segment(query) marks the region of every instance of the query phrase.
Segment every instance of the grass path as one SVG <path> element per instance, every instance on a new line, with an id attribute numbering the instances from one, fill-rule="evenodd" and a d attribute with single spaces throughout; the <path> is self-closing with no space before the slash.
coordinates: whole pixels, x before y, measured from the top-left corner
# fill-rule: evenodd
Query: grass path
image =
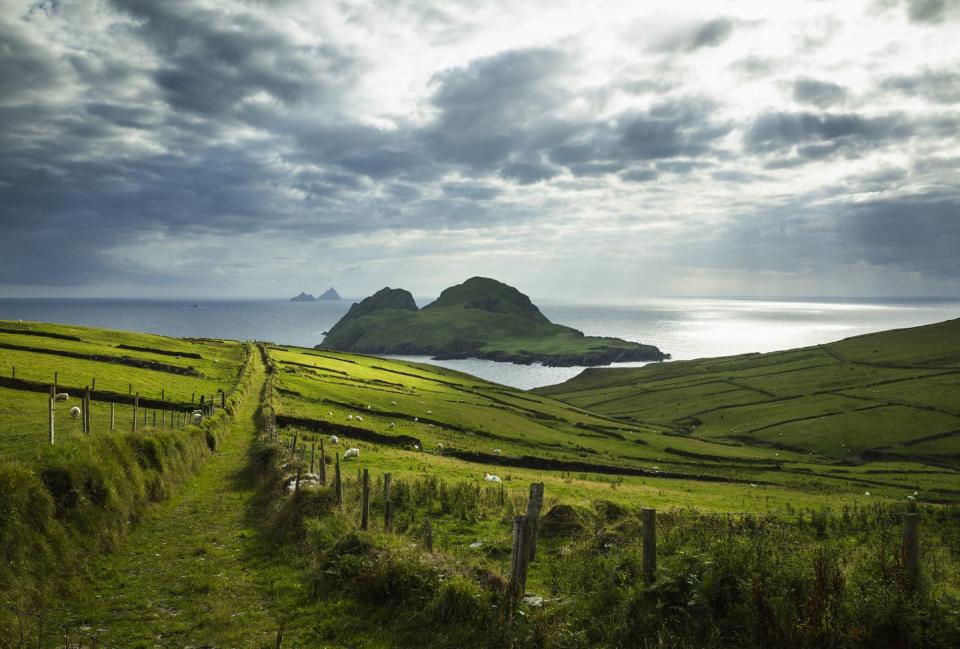
<path id="1" fill-rule="evenodd" d="M 259 354 L 254 354 L 257 381 L 236 416 L 234 425 L 222 445 L 176 497 L 154 508 L 138 523 L 121 550 L 96 561 L 79 595 L 65 603 L 63 616 L 89 626 L 110 644 L 120 647 L 273 647 L 281 620 L 298 630 L 307 619 L 316 619 L 316 606 L 304 592 L 299 572 L 258 536 L 254 482 L 246 472 L 249 446 L 255 438 L 257 401 L 265 379 Z M 303 632 L 292 630 L 285 635 L 292 641 Z"/>

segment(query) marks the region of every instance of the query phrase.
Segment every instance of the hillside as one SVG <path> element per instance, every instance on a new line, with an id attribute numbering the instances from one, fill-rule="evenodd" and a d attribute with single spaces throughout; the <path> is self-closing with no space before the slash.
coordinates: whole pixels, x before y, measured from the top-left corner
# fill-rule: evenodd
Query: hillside
<path id="1" fill-rule="evenodd" d="M 782 629 L 813 629 L 837 641 L 786 646 L 890 646 L 884 634 L 915 639 L 929 627 L 916 620 L 943 619 L 941 639 L 926 646 L 949 647 L 960 631 L 948 612 L 955 610 L 960 483 L 949 454 L 836 456 L 830 435 L 812 436 L 809 450 L 720 435 L 702 437 L 668 416 L 687 392 L 669 395 L 668 385 L 691 388 L 705 407 L 734 387 L 708 383 L 708 368 L 746 389 L 772 394 L 782 379 L 818 369 L 827 373 L 813 391 L 848 388 L 848 373 L 902 370 L 906 375 L 856 383 L 863 390 L 881 390 L 957 373 L 956 322 L 827 345 L 829 359 L 804 350 L 779 353 L 787 364 L 773 369 L 775 354 L 656 365 L 666 398 L 651 400 L 642 418 L 615 418 L 547 395 L 525 392 L 432 365 L 263 343 L 260 354 L 245 355 L 241 344 L 216 340 L 187 340 L 57 325 L 2 323 L 0 360 L 20 357 L 1 416 L 0 479 L 5 511 L 35 514 L 0 518 L 3 557 L 0 591 L 28 607 L 41 608 L 54 597 L 47 619 L 93 630 L 108 645 L 123 646 L 281 646 L 459 647 L 541 646 L 598 647 L 644 646 L 639 639 L 669 637 L 668 646 L 768 647 L 763 619 Z M 107 401 L 126 407 L 121 388 L 131 383 L 155 400 L 150 409 L 190 410 L 188 388 L 260 395 L 259 403 L 231 397 L 220 428 L 150 426 L 131 434 L 129 409 L 110 431 Z M 541 603 L 510 603 L 506 594 L 513 528 L 533 483 L 545 484 L 540 543 L 525 586 Z M 54 365 L 71 396 L 93 368 L 97 381 L 92 434 L 81 434 L 58 406 L 56 446 L 45 445 L 46 376 Z M 896 558 L 903 505 L 913 496 L 923 514 L 925 599 L 915 601 Z M 641 507 L 657 509 L 657 578 L 644 582 Z M 597 389 L 631 389 L 620 371 L 586 371 Z M 953 411 L 957 392 L 946 383 L 919 411 Z M 808 598 L 826 588 L 838 611 L 826 627 Z M 369 527 L 362 529 L 363 472 L 370 476 Z M 763 404 L 773 410 L 804 400 L 790 395 Z M 378 298 L 403 307 L 408 296 L 394 291 Z M 386 473 L 391 476 L 390 527 L 386 522 Z M 0 610 L 0 632 L 19 622 Z M 69 561 L 53 570 L 48 564 L 69 548 Z M 235 386 L 241 366 L 247 369 L 247 389 Z M 23 434 L 33 440 L 29 450 L 16 448 Z M 916 617 L 902 616 L 904 606 L 916 606 Z M 23 589 L 42 586 L 45 598 Z M 692 367 L 705 376 L 685 379 Z"/>
<path id="2" fill-rule="evenodd" d="M 613 338 L 586 336 L 572 328 L 551 323 L 525 295 L 514 288 L 493 279 L 473 277 L 462 284 L 445 289 L 438 299 L 419 310 L 410 293 L 402 289 L 385 288 L 351 307 L 347 314 L 329 330 L 323 342 L 317 348 L 373 354 L 429 355 L 439 359 L 475 358 L 524 364 L 541 363 L 554 366 L 603 365 L 615 362 L 661 360 L 668 357 L 655 347 Z"/>
<path id="3" fill-rule="evenodd" d="M 825 345 L 772 353 L 685 361 L 638 368 L 587 370 L 565 383 L 534 390 L 539 395 L 552 397 L 632 424 L 661 426 L 686 439 L 697 439 L 814 454 L 823 458 L 853 464 L 884 458 L 960 466 L 960 320 L 860 336 Z"/>

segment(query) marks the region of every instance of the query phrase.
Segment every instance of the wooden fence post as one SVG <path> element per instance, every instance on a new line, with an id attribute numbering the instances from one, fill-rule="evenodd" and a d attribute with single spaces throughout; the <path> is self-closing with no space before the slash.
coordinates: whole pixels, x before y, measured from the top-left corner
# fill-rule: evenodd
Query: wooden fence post
<path id="1" fill-rule="evenodd" d="M 642 530 L 642 548 L 643 570 L 645 580 L 649 583 L 654 581 L 656 572 L 656 509 L 645 508 L 641 510 Z"/>
<path id="2" fill-rule="evenodd" d="M 324 441 L 321 438 L 320 444 L 320 448 L 321 452 L 320 457 L 320 469 L 319 473 L 320 483 L 325 486 L 326 482 L 325 454 Z"/>
<path id="3" fill-rule="evenodd" d="M 363 470 L 362 483 L 362 500 L 361 523 L 361 530 L 368 530 L 369 520 L 369 471 L 365 467 Z"/>
<path id="4" fill-rule="evenodd" d="M 84 394 L 83 423 L 83 432 L 87 434 L 91 433 L 90 424 L 90 409 L 91 405 L 90 392 L 90 388 L 86 386 Z"/>
<path id="5" fill-rule="evenodd" d="M 339 453 L 335 457 L 335 487 L 336 499 L 338 507 L 342 507 L 343 503 L 343 498 L 340 466 L 339 459 Z"/>
<path id="6" fill-rule="evenodd" d="M 302 465 L 298 463 L 295 485 L 294 494 L 299 493 L 299 489 L 301 478 Z"/>
<path id="7" fill-rule="evenodd" d="M 918 587 L 920 574 L 919 516 L 916 511 L 911 511 L 902 515 L 902 525 L 903 543 L 902 548 L 904 564 L 907 574 L 909 590 L 914 590 Z"/>
<path id="8" fill-rule="evenodd" d="M 423 530 L 424 544 L 426 551 L 432 553 L 433 549 L 433 543 L 432 526 L 429 518 L 425 518 L 424 523 Z"/>
<path id="9" fill-rule="evenodd" d="M 222 390 L 220 391 L 221 399 L 221 408 L 225 409 L 226 397 L 226 393 Z"/>
<path id="10" fill-rule="evenodd" d="M 110 405 L 110 430 L 112 433 L 115 429 L 115 403 L 111 402 Z"/>
<path id="11" fill-rule="evenodd" d="M 290 449 L 290 455 L 292 459 L 295 456 L 298 437 L 298 433 L 295 433 L 293 437 L 292 442 Z"/>
<path id="12" fill-rule="evenodd" d="M 384 473 L 383 480 L 383 490 L 384 512 L 384 521 L 385 529 L 389 524 L 389 516 L 386 504 L 390 502 L 390 497 L 392 474 L 390 473 Z"/>
<path id="13" fill-rule="evenodd" d="M 510 573 L 510 596 L 512 606 L 524 593 L 527 569 L 529 561 L 529 540 L 532 529 L 528 516 L 515 516 L 514 521 Z"/>
<path id="14" fill-rule="evenodd" d="M 131 429 L 133 433 L 136 433 L 137 427 L 137 413 L 139 405 L 139 393 L 137 393 L 134 398 L 133 404 L 132 419 L 132 425 Z"/>
<path id="15" fill-rule="evenodd" d="M 312 441 L 311 445 L 310 468 L 310 473 L 313 475 L 315 467 L 315 451 L 316 443 Z"/>
<path id="16" fill-rule="evenodd" d="M 385 505 L 385 530 L 387 534 L 392 534 L 393 530 L 393 519 L 394 505 L 393 501 L 387 501 Z"/>
<path id="17" fill-rule="evenodd" d="M 55 443 L 55 410 L 56 388 L 55 386 L 51 386 L 50 391 L 48 422 L 48 441 L 51 446 Z"/>
<path id="18" fill-rule="evenodd" d="M 157 412 L 155 408 L 152 413 L 152 424 L 153 428 L 156 428 L 157 424 Z"/>
<path id="19" fill-rule="evenodd" d="M 132 383 L 129 383 L 128 386 L 128 394 L 131 395 L 133 394 L 132 389 Z"/>
<path id="20" fill-rule="evenodd" d="M 540 513 L 542 506 L 544 494 L 544 483 L 531 483 L 529 493 L 527 512 L 527 517 L 531 526 L 531 532 L 529 550 L 529 561 L 533 561 L 536 556 L 536 548 L 538 536 Z"/>

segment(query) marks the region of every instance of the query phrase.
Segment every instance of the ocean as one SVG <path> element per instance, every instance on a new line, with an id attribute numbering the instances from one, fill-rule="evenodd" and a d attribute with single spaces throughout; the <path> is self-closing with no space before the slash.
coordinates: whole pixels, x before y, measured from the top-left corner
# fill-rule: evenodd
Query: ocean
<path id="1" fill-rule="evenodd" d="M 582 330 L 585 334 L 613 336 L 655 345 L 677 360 L 784 349 L 828 342 L 869 332 L 925 324 L 960 317 L 960 298 L 926 299 L 793 298 L 789 299 L 637 298 L 592 303 L 535 301 L 550 320 Z M 323 333 L 345 313 L 353 301 L 294 303 L 285 300 L 153 299 L 6 299 L 0 299 L 0 319 L 20 319 L 132 330 L 182 337 L 187 336 L 269 340 L 282 344 L 312 346 L 322 341 Z M 561 382 L 578 374 L 583 368 L 548 368 L 477 360 L 431 361 L 426 357 L 401 357 L 436 364 L 523 389 Z M 432 299 L 417 299 L 422 306 Z M 634 367 L 643 363 L 618 364 Z"/>

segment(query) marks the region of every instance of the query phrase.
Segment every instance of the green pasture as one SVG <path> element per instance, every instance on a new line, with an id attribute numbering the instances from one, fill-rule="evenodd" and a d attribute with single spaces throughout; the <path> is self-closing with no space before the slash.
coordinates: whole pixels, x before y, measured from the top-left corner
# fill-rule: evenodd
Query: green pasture
<path id="1" fill-rule="evenodd" d="M 193 341 L 162 336 L 62 325 L 0 321 L 0 330 L 21 329 L 31 333 L 25 334 L 0 332 L 0 343 L 42 349 L 45 353 L 0 347 L 0 374 L 11 377 L 16 368 L 16 378 L 51 385 L 57 372 L 58 385 L 76 389 L 95 384 L 98 390 L 127 394 L 131 389 L 145 397 L 158 398 L 164 390 L 167 400 L 189 402 L 193 394 L 211 396 L 221 389 L 227 392 L 236 382 L 243 359 L 243 346 L 237 342 L 208 340 Z M 57 351 L 150 361 L 183 368 L 193 367 L 201 376 L 186 376 L 168 372 L 108 362 L 57 355 Z M 188 358 L 137 350 L 121 349 L 118 344 L 179 353 L 199 354 L 201 358 Z M 36 333 L 74 336 L 82 341 L 66 340 L 41 336 Z"/>

